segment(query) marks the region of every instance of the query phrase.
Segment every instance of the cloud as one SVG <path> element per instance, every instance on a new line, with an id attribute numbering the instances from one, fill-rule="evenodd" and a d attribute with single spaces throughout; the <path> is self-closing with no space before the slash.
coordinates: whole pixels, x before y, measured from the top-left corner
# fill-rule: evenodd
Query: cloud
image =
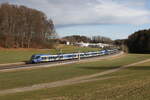
<path id="1" fill-rule="evenodd" d="M 150 23 L 150 14 L 148 10 L 145 6 L 146 6 L 146 4 L 147 0 L 122 0 L 10 0 L 0 0 L 0 2 L 8 2 L 21 5 L 26 5 L 26 6 L 40 10 L 46 13 L 47 16 L 52 19 L 57 26 L 77 25 L 80 24 L 80 25 L 85 24 L 136 24 L 134 25 L 145 24 Z"/>

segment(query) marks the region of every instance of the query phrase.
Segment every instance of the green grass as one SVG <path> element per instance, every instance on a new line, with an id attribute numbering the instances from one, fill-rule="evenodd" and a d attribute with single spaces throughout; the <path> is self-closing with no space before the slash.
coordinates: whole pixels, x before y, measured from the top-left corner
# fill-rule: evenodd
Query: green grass
<path id="1" fill-rule="evenodd" d="M 104 60 L 92 62 L 75 64 L 59 66 L 59 67 L 48 68 L 32 70 L 28 70 L 11 72 L 0 72 L 0 90 L 11 88 L 13 88 L 25 86 L 29 86 L 35 84 L 50 82 L 54 82 L 54 81 L 67 79 L 80 76 L 93 74 L 96 73 L 111 69 L 118 67 L 135 62 L 140 61 L 145 59 L 150 58 L 150 55 L 134 54 L 129 54 L 125 56 L 123 56 L 123 57 L 111 60 Z"/>
<path id="2" fill-rule="evenodd" d="M 107 77 L 114 76 L 116 77 L 106 80 L 90 82 L 79 84 L 54 88 L 49 89 L 45 89 L 34 91 L 13 94 L 2 96 L 1 95 L 0 100 L 47 100 L 74 100 L 150 100 L 150 73 L 150 62 L 146 63 L 134 66 L 108 75 L 104 75 L 103 77 Z M 107 61 L 94 63 L 93 68 L 87 69 L 86 70 L 86 66 L 90 66 L 89 64 L 85 66 L 85 71 L 96 70 L 110 69 L 114 67 L 126 64 L 133 62 L 139 61 L 143 59 L 149 58 L 149 55 L 137 55 L 131 54 L 129 55 L 124 57 L 116 60 L 112 60 L 108 64 Z M 19 76 L 22 77 L 24 76 Z"/>
<path id="3" fill-rule="evenodd" d="M 12 63 L 24 61 L 28 61 L 33 54 L 55 54 L 59 53 L 59 50 L 55 49 L 45 50 L 40 49 L 42 50 L 37 49 L 39 50 L 35 49 L 28 49 L 24 50 L 20 49 L 17 50 L 13 49 L 1 49 L 0 52 L 0 64 L 7 63 Z M 65 53 L 78 52 L 79 49 L 81 52 L 92 51 L 96 51 L 100 49 L 96 48 L 88 48 L 90 47 L 84 48 L 73 46 L 63 46 L 58 49 L 62 49 L 62 53 Z"/>

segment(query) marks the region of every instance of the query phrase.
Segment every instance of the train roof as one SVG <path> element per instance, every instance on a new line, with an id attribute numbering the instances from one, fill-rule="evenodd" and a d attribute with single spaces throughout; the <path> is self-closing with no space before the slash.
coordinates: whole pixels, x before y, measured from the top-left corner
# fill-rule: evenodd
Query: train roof
<path id="1" fill-rule="evenodd" d="M 64 55 L 72 55 L 77 53 L 69 53 L 67 54 L 61 54 Z"/>
<path id="2" fill-rule="evenodd" d="M 35 54 L 33 55 L 31 56 L 52 56 L 54 55 L 46 54 Z"/>

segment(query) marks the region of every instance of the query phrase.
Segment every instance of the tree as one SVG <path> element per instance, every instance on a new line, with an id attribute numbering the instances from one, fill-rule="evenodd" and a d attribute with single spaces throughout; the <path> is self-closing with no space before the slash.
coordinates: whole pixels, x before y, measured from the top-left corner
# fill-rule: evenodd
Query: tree
<path id="1" fill-rule="evenodd" d="M 136 32 L 129 36 L 127 40 L 127 44 L 126 44 L 128 48 L 129 52 L 134 53 L 150 53 L 150 29 L 146 30 L 141 30 Z"/>
<path id="2" fill-rule="evenodd" d="M 48 36 L 56 34 L 55 33 L 54 25 L 52 21 L 53 20 L 47 19 L 47 18 L 45 14 L 43 12 L 23 6 L 12 5 L 7 3 L 5 3 L 0 5 L 0 46 L 5 47 L 14 47 L 19 48 L 19 47 L 23 48 L 38 47 L 43 47 L 49 43 Z"/>

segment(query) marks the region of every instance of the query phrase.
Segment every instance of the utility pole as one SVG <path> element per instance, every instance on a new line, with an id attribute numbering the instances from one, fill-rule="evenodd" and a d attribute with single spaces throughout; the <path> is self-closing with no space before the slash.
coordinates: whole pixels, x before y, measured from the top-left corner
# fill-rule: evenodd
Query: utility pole
<path id="1" fill-rule="evenodd" d="M 62 59 L 62 49 L 59 49 L 59 60 Z"/>
<path id="2" fill-rule="evenodd" d="M 78 50 L 78 61 L 80 61 L 80 50 Z"/>

